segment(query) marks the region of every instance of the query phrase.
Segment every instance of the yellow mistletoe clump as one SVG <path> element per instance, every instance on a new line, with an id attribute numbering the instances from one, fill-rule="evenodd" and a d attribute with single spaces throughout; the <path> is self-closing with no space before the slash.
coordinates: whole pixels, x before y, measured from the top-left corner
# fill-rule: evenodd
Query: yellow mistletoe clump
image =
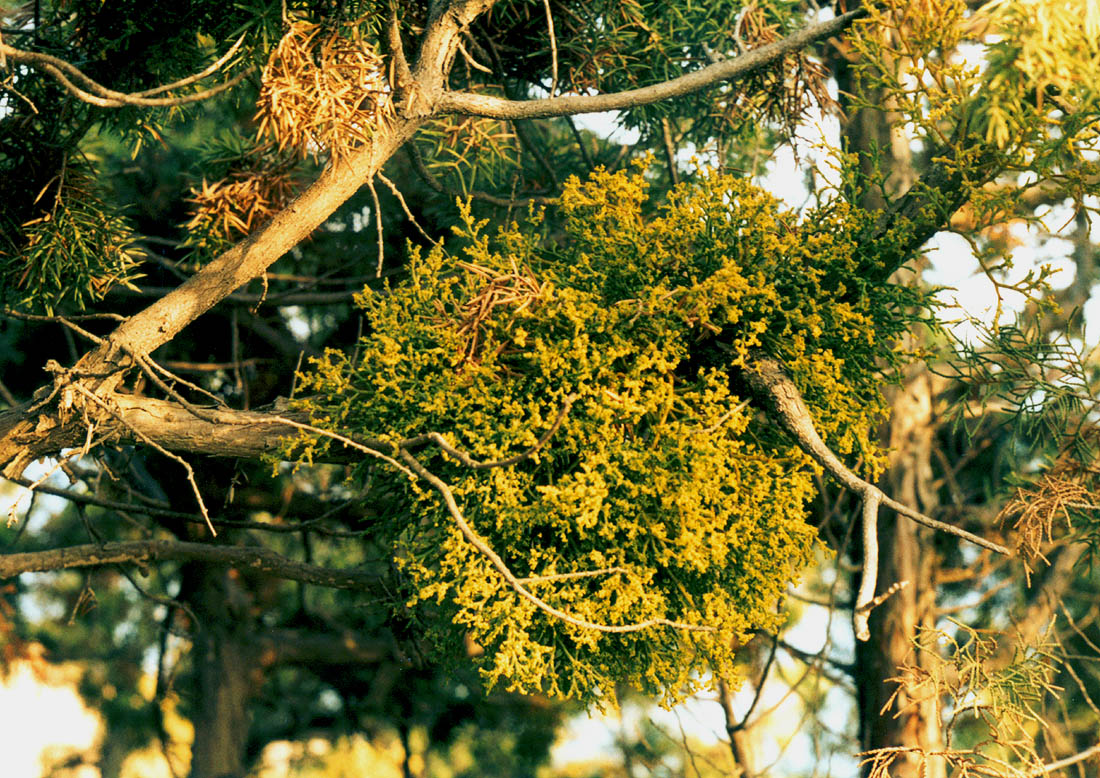
<path id="1" fill-rule="evenodd" d="M 490 236 L 467 214 L 460 259 L 439 247 L 413 263 L 409 280 L 381 295 L 364 292 L 360 301 L 371 327 L 353 357 L 329 351 L 304 379 L 316 397 L 301 404 L 322 427 L 393 442 L 397 459 L 413 459 L 448 488 L 474 536 L 457 525 L 454 512 L 425 478 L 386 470 L 394 505 L 388 537 L 409 586 L 409 604 L 432 614 L 425 622 L 437 640 L 480 644 L 486 680 L 517 689 L 603 702 L 621 680 L 677 700 L 711 676 L 734 679 L 733 648 L 756 630 L 777 627 L 783 594 L 812 556 L 816 535 L 805 510 L 814 493 L 812 462 L 764 415 L 740 374 L 753 354 L 762 352 L 784 361 L 829 445 L 868 473 L 882 461 L 872 432 L 882 410 L 878 368 L 895 360 L 893 346 L 918 298 L 906 288 L 864 288 L 866 262 L 856 237 L 872 217 L 837 204 L 802 219 L 783 211 L 769 194 L 727 176 L 711 175 L 675 191 L 664 206 L 652 205 L 642 176 L 602 172 L 567 183 L 549 230 L 542 214 Z M 288 452 L 304 460 L 325 443 L 319 440 Z M 356 476 L 381 475 L 371 461 Z M 436 432 L 452 451 L 430 442 Z"/>

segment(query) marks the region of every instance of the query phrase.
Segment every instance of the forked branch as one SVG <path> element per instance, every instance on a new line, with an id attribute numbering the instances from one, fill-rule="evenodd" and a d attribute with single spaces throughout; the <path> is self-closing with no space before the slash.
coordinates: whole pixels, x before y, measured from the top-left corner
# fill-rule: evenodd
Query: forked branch
<path id="1" fill-rule="evenodd" d="M 470 526 L 456 500 L 453 492 L 446 483 L 428 470 L 406 450 L 401 450 L 400 455 L 408 467 L 440 494 L 448 511 L 463 537 L 483 556 L 488 560 L 512 590 L 543 612 L 573 626 L 608 633 L 627 633 L 641 631 L 652 627 L 665 626 L 686 631 L 699 632 L 715 632 L 715 626 L 699 625 L 673 621 L 663 618 L 652 618 L 640 622 L 618 625 L 601 624 L 576 617 L 551 605 L 531 592 L 522 579 L 516 576 L 503 560 L 481 536 Z"/>
<path id="2" fill-rule="evenodd" d="M 55 79 L 69 92 L 80 100 L 99 107 L 114 108 L 127 106 L 140 107 L 157 107 L 176 106 L 205 100 L 231 88 L 240 82 L 246 74 L 240 74 L 214 87 L 192 94 L 164 97 L 153 96 L 187 87 L 212 75 L 223 67 L 239 49 L 244 40 L 242 35 L 226 53 L 204 70 L 174 82 L 138 92 L 126 93 L 110 89 L 97 82 L 71 63 L 49 54 L 27 51 L 9 46 L 0 39 L 0 63 L 7 59 L 29 65 L 46 73 Z"/>
<path id="3" fill-rule="evenodd" d="M 857 639 L 866 640 L 870 637 L 867 622 L 870 610 L 898 589 L 897 584 L 880 598 L 875 598 L 878 562 L 877 521 L 879 504 L 884 504 L 907 518 L 934 529 L 951 534 L 989 550 L 1008 556 L 1012 553 L 1004 546 L 971 533 L 956 526 L 933 519 L 887 496 L 876 486 L 853 473 L 821 439 L 798 389 L 775 359 L 757 354 L 744 371 L 749 387 L 765 402 L 767 411 L 786 432 L 793 437 L 800 448 L 810 456 L 852 493 L 860 497 L 864 504 L 862 515 L 864 551 L 861 580 L 853 618 Z"/>

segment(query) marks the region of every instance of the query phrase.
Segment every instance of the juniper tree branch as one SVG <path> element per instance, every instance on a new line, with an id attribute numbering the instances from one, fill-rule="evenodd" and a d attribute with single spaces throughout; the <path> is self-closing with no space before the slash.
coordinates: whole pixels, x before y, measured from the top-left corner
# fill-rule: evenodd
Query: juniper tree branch
<path id="1" fill-rule="evenodd" d="M 877 492 L 881 497 L 881 502 L 902 515 L 928 527 L 954 535 L 984 548 L 1009 556 L 1011 552 L 1005 547 L 950 524 L 933 519 L 892 499 L 872 484 L 856 475 L 828 448 L 815 429 L 812 418 L 798 390 L 777 361 L 769 357 L 754 356 L 745 370 L 745 375 L 751 387 L 767 405 L 767 409 L 785 431 L 793 437 L 801 449 L 807 453 L 848 490 L 862 497 Z"/>
<path id="2" fill-rule="evenodd" d="M 500 119 L 521 119 L 542 118 L 626 109 L 691 94 L 723 82 L 736 79 L 770 66 L 784 57 L 817 41 L 838 34 L 853 21 L 867 14 L 866 9 L 858 8 L 827 21 L 808 26 L 779 41 L 756 48 L 737 57 L 721 61 L 680 77 L 645 87 L 606 94 L 570 96 L 525 100 L 510 100 L 488 95 L 466 92 L 446 92 L 437 105 L 439 111 Z"/>
<path id="3" fill-rule="evenodd" d="M 262 547 L 217 545 L 173 540 L 143 540 L 71 546 L 39 551 L 0 554 L 0 580 L 31 572 L 42 572 L 130 563 L 141 565 L 162 561 L 198 561 L 223 564 L 256 571 L 274 577 L 332 588 L 379 590 L 381 578 L 375 574 L 353 569 L 338 570 L 299 562 Z"/>
<path id="4" fill-rule="evenodd" d="M 243 35 L 229 50 L 211 65 L 202 71 L 174 82 L 139 92 L 125 93 L 110 89 L 100 84 L 73 65 L 60 58 L 40 52 L 32 52 L 14 48 L 0 41 L 0 62 L 4 58 L 30 65 L 48 74 L 61 84 L 68 92 L 83 101 L 99 107 L 112 108 L 128 106 L 143 107 L 155 107 L 176 106 L 206 100 L 240 83 L 245 74 L 241 73 L 217 86 L 193 94 L 159 98 L 151 96 L 188 86 L 206 78 L 222 67 L 236 52 L 244 41 Z"/>
<path id="5" fill-rule="evenodd" d="M 380 170 L 383 164 L 428 120 L 457 107 L 447 102 L 446 79 L 461 34 L 476 17 L 491 8 L 494 0 L 459 0 L 434 4 L 397 118 L 393 122 L 377 128 L 371 142 L 329 165 L 311 185 L 264 226 L 216 258 L 195 275 L 123 323 L 106 339 L 106 343 L 82 357 L 76 369 L 94 392 L 109 393 L 119 384 L 124 369 L 133 365 L 131 354 L 147 354 L 173 339 L 188 324 L 255 277 L 307 237 Z M 840 30 L 863 12 L 854 11 L 831 21 L 812 26 L 781 41 L 673 81 L 635 92 L 589 98 L 564 98 L 514 103 L 526 111 L 535 105 L 547 106 L 542 116 L 602 109 L 600 100 L 658 100 L 752 72 L 793 50 Z M 23 468 L 37 457 L 57 450 L 56 443 L 69 437 L 69 430 L 57 419 L 30 416 L 42 406 L 28 403 L 0 414 L 0 464 L 7 475 L 20 475 Z"/>
<path id="6" fill-rule="evenodd" d="M 1027 774 L 1029 778 L 1038 778 L 1041 776 L 1045 776 L 1052 772 L 1060 770 L 1091 758 L 1100 755 L 1100 744 L 1096 744 L 1071 756 L 1044 765 L 1031 771 Z"/>
<path id="7" fill-rule="evenodd" d="M 862 518 L 864 550 L 860 585 L 853 614 L 853 624 L 857 640 L 869 640 L 868 616 L 872 608 L 899 589 L 898 582 L 879 598 L 874 598 L 878 563 L 877 522 L 879 504 L 884 504 L 902 515 L 928 527 L 951 534 L 987 549 L 1010 556 L 1008 548 L 957 527 L 931 518 L 890 498 L 873 484 L 859 477 L 848 468 L 823 441 L 816 430 L 811 416 L 797 388 L 777 360 L 761 355 L 754 355 L 743 373 L 750 387 L 766 405 L 767 412 L 795 441 L 799 447 L 816 461 L 848 490 L 863 500 Z"/>

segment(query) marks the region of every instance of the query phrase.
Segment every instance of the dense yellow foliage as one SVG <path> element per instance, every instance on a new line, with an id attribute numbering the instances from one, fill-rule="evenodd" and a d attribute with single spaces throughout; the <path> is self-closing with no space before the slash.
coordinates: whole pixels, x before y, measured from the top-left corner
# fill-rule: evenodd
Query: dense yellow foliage
<path id="1" fill-rule="evenodd" d="M 491 237 L 467 214 L 459 260 L 440 248 L 413 262 L 409 281 L 385 294 L 362 294 L 371 332 L 359 344 L 358 359 L 331 350 L 304 379 L 316 398 L 304 403 L 320 426 L 396 441 L 435 431 L 477 460 L 496 460 L 522 453 L 549 429 L 569 395 L 577 398 L 548 444 L 519 465 L 474 471 L 432 446 L 415 449 L 418 460 L 451 485 L 468 521 L 520 578 L 617 568 L 617 573 L 530 583 L 532 591 L 558 609 L 593 622 L 618 626 L 658 618 L 714 627 L 713 633 L 661 627 L 613 635 L 564 623 L 522 599 L 459 533 L 435 492 L 394 472 L 385 473 L 405 508 L 392 523 L 394 550 L 410 586 L 410 606 L 432 609 L 431 629 L 483 645 L 485 677 L 513 688 L 599 701 L 622 679 L 677 700 L 711 670 L 728 679 L 734 672 L 731 647 L 755 630 L 776 627 L 784 591 L 810 559 L 816 533 L 805 518 L 814 491 L 810 461 L 757 409 L 738 373 L 757 348 L 781 359 L 801 389 L 825 441 L 864 473 L 875 471 L 881 459 L 871 433 L 882 409 L 876 386 L 915 297 L 898 287 L 863 288 L 860 276 L 868 264 L 855 239 L 870 217 L 838 203 L 801 218 L 781 210 L 770 194 L 717 173 L 675 191 L 661 208 L 650 205 L 643 176 L 600 172 L 587 181 L 568 182 L 553 222 L 539 215 Z"/>

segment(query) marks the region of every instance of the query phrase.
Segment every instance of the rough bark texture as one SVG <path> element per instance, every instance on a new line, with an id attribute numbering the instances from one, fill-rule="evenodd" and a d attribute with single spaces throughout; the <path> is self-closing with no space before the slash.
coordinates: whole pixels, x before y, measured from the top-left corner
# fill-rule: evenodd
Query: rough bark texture
<path id="1" fill-rule="evenodd" d="M 86 426 L 80 413 L 66 413 L 63 383 L 76 382 L 106 403 L 136 359 L 146 357 L 178 335 L 186 326 L 249 281 L 262 275 L 270 266 L 319 227 L 344 202 L 377 175 L 390 157 L 432 118 L 456 111 L 490 116 L 503 105 L 514 118 L 563 115 L 607 109 L 609 105 L 642 105 L 703 89 L 720 82 L 745 77 L 771 64 L 778 58 L 842 30 L 865 12 L 858 9 L 823 23 L 808 26 L 785 39 L 678 78 L 640 90 L 600 96 L 521 101 L 506 101 L 447 90 L 447 77 L 466 26 L 493 6 L 493 0 L 456 0 L 450 3 L 434 3 L 413 64 L 406 62 L 399 34 L 391 35 L 390 46 L 394 61 L 396 117 L 374 128 L 371 142 L 328 166 L 312 184 L 264 226 L 202 268 L 197 274 L 118 326 L 100 345 L 83 356 L 68 374 L 55 373 L 55 386 L 44 385 L 37 395 L 43 401 L 51 389 L 61 390 L 61 402 L 29 402 L 0 413 L 0 467 L 7 478 L 19 478 L 29 463 L 82 441 Z M 185 449 L 206 454 L 202 436 L 187 439 Z M 160 444 L 162 425 L 146 426 L 147 438 Z M 106 414 L 96 411 L 97 422 L 108 421 Z M 251 456 L 249 448 L 236 455 Z"/>
<path id="2" fill-rule="evenodd" d="M 879 550 L 878 585 L 880 592 L 898 581 L 911 582 L 873 610 L 869 622 L 870 640 L 857 643 L 855 673 L 862 750 L 895 747 L 936 749 L 942 745 L 942 735 L 932 700 L 918 702 L 915 690 L 901 689 L 891 706 L 886 705 L 898 685 L 890 679 L 897 677 L 901 666 L 914 659 L 912 645 L 920 627 L 932 623 L 935 594 L 932 575 L 935 562 L 928 530 L 885 510 L 879 515 Z M 884 258 L 876 271 L 884 281 L 938 228 L 944 218 L 931 207 L 923 185 L 933 183 L 933 192 L 944 186 L 948 193 L 960 189 L 959 176 L 936 166 L 918 184 L 908 140 L 885 99 L 880 110 L 865 108 L 853 111 L 843 129 L 849 150 L 859 154 L 862 175 L 871 182 L 876 154 L 883 179 L 865 192 L 863 206 L 883 211 L 876 231 L 880 233 L 899 219 L 907 219 L 914 229 L 911 241 Z M 928 487 L 931 478 L 932 388 L 928 372 L 921 367 L 892 398 L 890 419 L 882 437 L 893 453 L 883 489 L 901 503 L 934 516 L 936 502 Z M 910 752 L 891 767 L 892 778 L 945 778 L 943 763 L 929 763 L 927 773 L 920 768 L 920 758 Z M 840 75 L 841 89 L 854 93 L 850 70 L 842 64 Z"/>
<path id="3" fill-rule="evenodd" d="M 862 746 L 864 750 L 897 746 L 936 750 L 942 747 L 942 734 L 934 703 L 926 693 L 902 686 L 892 704 L 886 705 L 897 688 L 896 677 L 902 664 L 923 661 L 913 650 L 913 641 L 921 628 L 934 626 L 935 585 L 933 575 L 937 562 L 932 540 L 933 531 L 898 517 L 884 509 L 879 522 L 879 577 L 881 589 L 897 581 L 911 582 L 873 611 L 869 624 L 872 639 L 857 645 L 856 680 L 858 688 Z M 888 488 L 899 500 L 934 514 L 937 500 L 929 485 L 932 478 L 931 461 L 933 428 L 932 379 L 922 368 L 893 399 L 887 442 L 893 451 L 887 481 Z M 893 778 L 945 778 L 945 766 L 941 760 L 930 760 L 925 771 L 920 770 L 921 759 L 913 752 L 898 760 L 891 768 Z"/>
<path id="4" fill-rule="evenodd" d="M 191 688 L 191 715 L 195 736 L 192 747 L 191 778 L 243 778 L 245 771 L 244 757 L 250 722 L 249 705 L 254 689 L 252 674 L 256 659 L 255 625 L 242 604 L 242 593 L 230 591 L 236 586 L 222 566 L 193 565 L 184 578 L 195 582 L 195 588 L 189 602 L 200 623 L 196 625 L 193 644 L 195 671 Z"/>

